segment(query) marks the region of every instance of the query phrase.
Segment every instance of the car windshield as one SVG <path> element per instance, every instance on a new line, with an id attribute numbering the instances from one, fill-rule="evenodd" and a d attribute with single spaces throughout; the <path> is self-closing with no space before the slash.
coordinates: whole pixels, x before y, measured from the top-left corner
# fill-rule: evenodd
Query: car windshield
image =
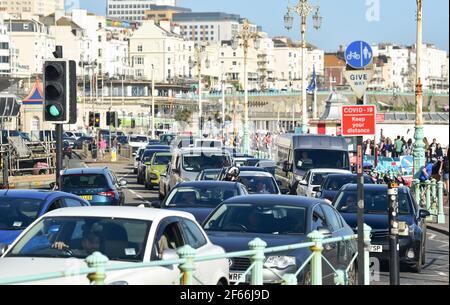
<path id="1" fill-rule="evenodd" d="M 365 213 L 372 214 L 388 214 L 388 207 L 387 190 L 384 192 L 368 190 L 366 189 L 364 192 L 364 197 Z M 357 191 L 342 191 L 339 195 L 336 201 L 335 206 L 338 211 L 344 213 L 357 213 Z M 405 190 L 399 189 L 398 199 L 399 209 L 399 214 L 409 214 L 413 213 L 412 203 L 410 202 L 409 197 Z"/>
<path id="2" fill-rule="evenodd" d="M 241 183 L 245 186 L 250 194 L 278 194 L 278 188 L 275 181 L 272 177 L 264 176 L 247 176 L 241 174 L 238 180 Z"/>
<path id="3" fill-rule="evenodd" d="M 44 202 L 43 200 L 34 199 L 18 198 L 7 198 L 1 198 L 0 203 L 0 230 L 20 230 L 24 229 L 34 221 L 38 216 Z"/>
<path id="4" fill-rule="evenodd" d="M 141 136 L 138 136 L 134 137 L 130 137 L 130 140 L 128 141 L 132 142 L 136 142 L 143 143 L 148 141 L 147 137 Z"/>
<path id="5" fill-rule="evenodd" d="M 219 170 L 208 170 L 203 172 L 200 178 L 202 180 L 209 180 L 209 181 L 213 180 L 217 180 L 221 172 L 221 170 L 217 169 Z"/>
<path id="6" fill-rule="evenodd" d="M 256 166 L 258 164 L 260 160 L 258 159 L 249 159 L 251 160 L 246 160 L 244 165 L 247 166 Z"/>
<path id="7" fill-rule="evenodd" d="M 239 195 L 238 190 L 235 185 L 223 185 L 217 186 L 203 185 L 205 186 L 193 187 L 183 187 L 175 188 L 169 195 L 165 202 L 165 206 L 172 207 L 209 207 L 214 208 L 224 201 L 231 198 Z"/>
<path id="8" fill-rule="evenodd" d="M 348 153 L 343 151 L 326 150 L 304 149 L 295 149 L 295 165 L 298 170 L 302 170 L 306 171 L 315 168 L 322 168 L 345 169 L 349 169 L 349 164 Z"/>
<path id="9" fill-rule="evenodd" d="M 62 189 L 83 188 L 104 188 L 108 186 L 107 178 L 102 174 L 75 174 L 71 175 L 62 175 Z"/>
<path id="10" fill-rule="evenodd" d="M 163 151 L 161 150 L 145 150 L 142 157 L 143 162 L 150 162 L 154 154 Z"/>
<path id="11" fill-rule="evenodd" d="M 84 259 L 94 252 L 99 251 L 111 260 L 131 261 L 134 262 L 143 260 L 148 233 L 151 226 L 151 221 L 111 218 L 89 217 L 44 217 L 29 230 L 18 242 L 11 250 L 7 256 L 14 257 L 49 257 L 80 258 Z"/>
<path id="12" fill-rule="evenodd" d="M 347 184 L 356 184 L 357 182 L 357 176 L 355 175 L 350 175 L 346 176 L 328 176 L 324 183 L 323 190 L 338 191 L 342 188 L 341 187 Z M 372 180 L 368 176 L 364 176 L 364 180 L 365 184 L 373 184 Z"/>
<path id="13" fill-rule="evenodd" d="M 152 165 L 167 165 L 171 162 L 172 156 L 170 155 L 156 155 L 153 160 Z"/>
<path id="14" fill-rule="evenodd" d="M 277 204 L 269 205 L 247 204 L 231 204 L 224 204 L 218 208 L 205 224 L 204 229 L 207 231 L 237 232 L 280 235 L 287 234 L 304 234 L 306 226 L 306 212 L 305 208 L 301 207 L 278 205 Z"/>
<path id="15" fill-rule="evenodd" d="M 190 172 L 199 172 L 205 169 L 213 169 L 227 167 L 231 166 L 230 159 L 228 156 L 220 154 L 221 155 L 217 155 L 205 153 L 199 154 L 191 154 L 183 156 L 183 170 Z"/>

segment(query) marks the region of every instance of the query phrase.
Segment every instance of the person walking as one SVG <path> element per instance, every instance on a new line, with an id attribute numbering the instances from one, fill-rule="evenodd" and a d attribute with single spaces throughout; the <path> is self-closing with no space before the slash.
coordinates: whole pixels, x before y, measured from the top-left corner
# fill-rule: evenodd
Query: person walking
<path id="1" fill-rule="evenodd" d="M 107 145 L 105 139 L 102 137 L 101 136 L 99 143 L 99 151 L 101 160 L 105 159 L 104 158 Z"/>
<path id="2" fill-rule="evenodd" d="M 386 139 L 385 150 L 385 154 L 384 156 L 388 158 L 391 158 L 392 156 L 393 146 L 392 141 L 389 137 L 387 138 Z"/>
<path id="3" fill-rule="evenodd" d="M 444 192 L 447 197 L 449 194 L 449 147 L 447 147 L 446 154 L 441 162 L 440 171 L 439 171 L 441 176 L 444 183 Z"/>
<path id="4" fill-rule="evenodd" d="M 429 149 L 429 154 L 428 154 L 430 158 L 436 158 L 436 152 L 438 145 L 435 138 L 429 146 L 428 151 Z"/>
<path id="5" fill-rule="evenodd" d="M 95 138 L 94 137 L 91 145 L 91 153 L 93 161 L 95 162 L 97 161 L 98 147 L 97 142 Z"/>
<path id="6" fill-rule="evenodd" d="M 411 138 L 407 141 L 407 142 L 404 148 L 404 155 L 405 155 L 409 156 L 413 154 L 413 142 Z"/>
<path id="7" fill-rule="evenodd" d="M 400 136 L 397 136 L 397 138 L 394 143 L 394 158 L 396 158 L 400 157 L 403 151 L 403 143 Z"/>

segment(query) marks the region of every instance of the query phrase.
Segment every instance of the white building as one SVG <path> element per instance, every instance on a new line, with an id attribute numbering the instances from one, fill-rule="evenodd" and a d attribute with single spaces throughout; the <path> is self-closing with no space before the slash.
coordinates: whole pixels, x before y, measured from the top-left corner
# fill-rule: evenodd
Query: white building
<path id="1" fill-rule="evenodd" d="M 58 10 L 64 10 L 64 0 L 0 0 L 0 12 L 6 12 L 14 16 L 14 18 L 19 18 L 20 14 L 27 13 L 33 15 L 46 16 Z"/>
<path id="2" fill-rule="evenodd" d="M 10 48 L 10 41 L 6 25 L 4 25 L 3 20 L 0 16 L 0 77 L 5 77 L 10 76 L 11 70 L 10 61 L 11 63 Z"/>
<path id="3" fill-rule="evenodd" d="M 261 89 L 271 89 L 275 88 L 275 62 L 274 43 L 272 39 L 265 33 L 261 32 L 260 47 L 258 51 L 258 71 Z"/>
<path id="4" fill-rule="evenodd" d="M 179 78 L 189 78 L 192 74 L 189 65 L 189 59 L 194 57 L 194 43 L 183 39 L 181 35 L 177 34 L 177 30 L 172 27 L 170 21 L 162 21 L 159 25 L 155 24 L 153 20 L 145 20 L 140 28 L 138 28 L 130 39 L 130 56 L 137 78 L 152 79 L 152 68 L 154 71 L 154 78 L 156 82 L 164 82 L 173 81 Z"/>
<path id="5" fill-rule="evenodd" d="M 107 0 L 107 16 L 112 18 L 124 20 L 135 21 L 140 21 L 144 20 L 145 15 L 145 11 L 151 9 L 151 5 L 155 5 L 176 6 L 176 0 Z"/>
<path id="6" fill-rule="evenodd" d="M 45 61 L 54 57 L 52 53 L 55 49 L 55 38 L 49 27 L 38 21 L 38 17 L 36 17 L 7 20 L 5 21 L 10 37 L 11 42 L 19 52 L 18 56 L 19 64 L 17 73 L 21 76 L 29 76 L 33 74 L 42 74 L 42 68 Z M 17 51 L 13 53 L 17 56 Z"/>
<path id="7" fill-rule="evenodd" d="M 242 18 L 238 15 L 219 12 L 183 12 L 173 14 L 173 22 L 179 24 L 181 28 L 181 33 L 186 39 L 194 41 L 214 42 L 219 44 L 223 41 L 230 41 L 242 28 Z M 258 31 L 258 27 L 254 24 L 250 24 L 250 31 L 254 32 Z"/>

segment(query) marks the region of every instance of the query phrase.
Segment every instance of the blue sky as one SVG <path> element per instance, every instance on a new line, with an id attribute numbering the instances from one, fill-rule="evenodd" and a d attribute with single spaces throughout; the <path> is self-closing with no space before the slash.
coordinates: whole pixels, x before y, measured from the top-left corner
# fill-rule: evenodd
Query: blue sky
<path id="1" fill-rule="evenodd" d="M 321 13 L 324 18 L 322 28 L 317 31 L 312 27 L 311 15 L 308 20 L 309 26 L 307 33 L 307 41 L 327 51 L 335 51 L 341 44 L 346 45 L 355 40 L 364 40 L 370 43 L 383 42 L 393 42 L 403 44 L 414 44 L 416 37 L 415 17 L 416 11 L 416 0 L 320 0 Z M 283 17 L 286 12 L 288 0 L 178 0 L 178 5 L 191 8 L 195 11 L 221 11 L 229 13 L 236 13 L 248 18 L 252 22 L 262 26 L 264 30 L 272 36 L 286 35 L 299 40 L 299 19 L 296 15 L 294 22 L 295 26 L 291 32 L 285 30 L 283 23 Z M 424 2 L 424 42 L 436 44 L 440 48 L 449 51 L 449 0 L 429 0 Z M 106 0 L 79 0 L 81 7 L 101 15 L 105 14 Z M 368 21 L 366 14 L 373 12 L 374 21 Z M 310 0 L 310 4 L 315 4 L 318 0 Z M 298 0 L 291 0 L 291 3 L 297 3 Z"/>

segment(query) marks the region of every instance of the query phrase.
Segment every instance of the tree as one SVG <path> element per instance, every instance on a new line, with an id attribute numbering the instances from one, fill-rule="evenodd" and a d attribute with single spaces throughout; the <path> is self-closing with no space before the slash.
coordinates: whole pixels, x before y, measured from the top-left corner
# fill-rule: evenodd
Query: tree
<path id="1" fill-rule="evenodd" d="M 180 111 L 178 111 L 176 112 L 174 117 L 175 121 L 189 123 L 189 122 L 191 119 L 192 115 L 192 111 L 188 109 L 184 109 Z"/>

